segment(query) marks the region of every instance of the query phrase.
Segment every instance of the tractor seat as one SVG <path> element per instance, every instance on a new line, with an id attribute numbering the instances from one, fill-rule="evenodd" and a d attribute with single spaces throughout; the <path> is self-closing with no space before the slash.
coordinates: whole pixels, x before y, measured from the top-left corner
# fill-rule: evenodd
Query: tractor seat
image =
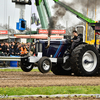
<path id="1" fill-rule="evenodd" d="M 83 33 L 82 35 L 81 33 L 77 35 L 80 37 L 80 41 L 78 42 L 83 42 Z"/>

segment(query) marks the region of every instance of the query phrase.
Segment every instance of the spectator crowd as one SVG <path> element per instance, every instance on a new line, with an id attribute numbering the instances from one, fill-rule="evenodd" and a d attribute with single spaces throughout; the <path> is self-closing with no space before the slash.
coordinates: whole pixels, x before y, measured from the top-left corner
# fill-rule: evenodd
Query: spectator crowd
<path id="1" fill-rule="evenodd" d="M 3 42 L 5 43 L 1 43 L 0 46 L 0 56 L 11 56 L 9 55 L 16 56 L 23 56 L 28 55 L 30 47 L 31 46 L 33 46 L 29 44 L 31 43 L 27 43 L 23 44 L 25 43 L 15 42 L 9 42 L 11 43 Z M 34 54 L 34 50 L 35 49 L 31 49 L 30 53 L 33 54 Z M 33 47 L 34 48 L 34 44 Z"/>

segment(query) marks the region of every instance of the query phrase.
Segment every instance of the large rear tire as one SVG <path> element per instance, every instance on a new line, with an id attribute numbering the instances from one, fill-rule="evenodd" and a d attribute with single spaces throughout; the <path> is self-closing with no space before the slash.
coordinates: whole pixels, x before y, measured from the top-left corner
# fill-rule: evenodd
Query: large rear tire
<path id="1" fill-rule="evenodd" d="M 100 63 L 99 56 L 98 52 L 94 46 L 87 44 L 82 44 L 78 46 L 72 51 L 71 56 L 71 62 L 70 60 L 71 64 L 72 72 L 74 72 L 75 75 L 88 76 L 94 76 L 99 74 L 100 68 Z"/>
<path id="2" fill-rule="evenodd" d="M 71 75 L 72 72 L 71 69 L 70 65 L 66 62 L 65 64 L 59 64 L 53 65 L 51 71 L 56 75 Z"/>

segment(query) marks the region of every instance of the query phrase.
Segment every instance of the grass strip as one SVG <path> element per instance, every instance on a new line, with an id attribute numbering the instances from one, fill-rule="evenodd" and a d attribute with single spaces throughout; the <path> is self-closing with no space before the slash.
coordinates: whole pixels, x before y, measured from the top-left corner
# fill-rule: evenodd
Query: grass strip
<path id="1" fill-rule="evenodd" d="M 3 87 L 5 88 L 1 87 L 0 90 L 0 94 L 3 95 L 10 95 L 8 96 L 13 95 L 38 95 L 36 94 L 40 95 L 39 94 L 43 95 L 47 95 L 60 94 L 100 94 L 100 86 L 50 86 L 48 87 Z"/>
<path id="2" fill-rule="evenodd" d="M 0 71 L 5 72 L 23 72 L 22 69 L 0 69 Z M 38 69 L 34 69 L 31 71 L 38 72 L 40 71 Z"/>

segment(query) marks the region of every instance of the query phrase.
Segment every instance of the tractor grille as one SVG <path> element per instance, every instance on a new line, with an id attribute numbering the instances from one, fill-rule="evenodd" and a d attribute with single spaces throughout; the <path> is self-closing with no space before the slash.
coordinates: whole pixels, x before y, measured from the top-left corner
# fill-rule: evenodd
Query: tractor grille
<path id="1" fill-rule="evenodd" d="M 36 43 L 35 47 L 36 49 L 36 54 L 38 54 L 38 52 L 42 52 L 42 43 L 38 43 L 40 42 Z"/>

